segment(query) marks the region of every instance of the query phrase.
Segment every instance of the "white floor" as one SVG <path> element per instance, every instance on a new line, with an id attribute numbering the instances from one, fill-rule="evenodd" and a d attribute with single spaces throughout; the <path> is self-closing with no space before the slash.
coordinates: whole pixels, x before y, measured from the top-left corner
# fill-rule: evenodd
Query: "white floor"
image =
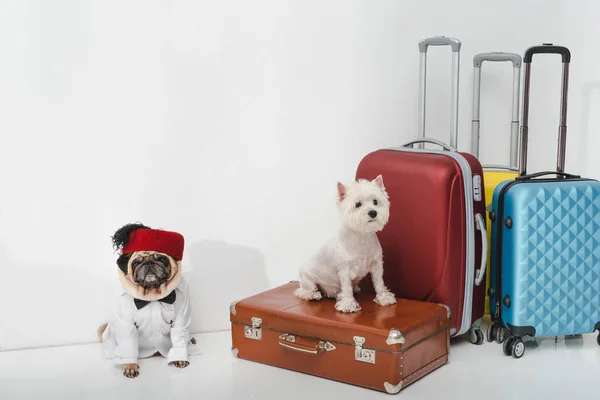
<path id="1" fill-rule="evenodd" d="M 180 370 L 165 366 L 164 359 L 156 358 L 141 361 L 140 377 L 132 380 L 123 377 L 120 370 L 102 357 L 98 344 L 6 352 L 0 352 L 0 400 L 25 399 L 205 399 L 211 400 L 228 399 L 244 400 L 249 399 L 359 399 L 364 400 L 394 398 L 390 395 L 234 358 L 230 351 L 230 332 L 221 332 L 195 336 L 201 354 L 192 357 L 190 367 Z M 479 347 L 462 340 L 454 341 L 451 348 L 451 362 L 400 392 L 396 397 L 406 399 L 535 399 L 600 399 L 600 347 L 596 342 L 596 333 L 570 338 L 559 337 L 557 342 L 552 338 L 527 343 L 525 355 L 519 360 L 504 356 L 498 344 L 485 342 Z"/>

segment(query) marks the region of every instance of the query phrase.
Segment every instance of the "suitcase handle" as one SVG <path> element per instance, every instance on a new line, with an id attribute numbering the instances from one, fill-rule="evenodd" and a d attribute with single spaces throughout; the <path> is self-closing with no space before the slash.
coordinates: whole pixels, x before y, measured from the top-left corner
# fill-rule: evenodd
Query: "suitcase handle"
<path id="1" fill-rule="evenodd" d="M 522 59 L 519 54 L 502 52 L 493 52 L 489 53 L 480 53 L 475 55 L 473 59 L 474 70 L 473 81 L 473 104 L 471 134 L 471 153 L 477 158 L 479 158 L 480 124 L 480 114 L 481 72 L 481 68 L 484 61 L 497 62 L 504 62 L 508 61 L 512 62 L 513 66 L 512 105 L 511 124 L 509 169 L 517 171 L 518 155 L 519 123 L 520 77 L 521 71 Z"/>
<path id="2" fill-rule="evenodd" d="M 452 50 L 451 94 L 451 100 L 450 138 L 449 143 L 451 147 L 458 148 L 458 116 L 459 94 L 459 78 L 461 41 L 455 38 L 439 36 L 422 39 L 418 45 L 420 54 L 419 69 L 419 85 L 418 100 L 419 104 L 418 135 L 419 138 L 425 138 L 426 104 L 426 95 L 427 51 L 429 46 L 440 46 L 449 45 Z M 421 144 L 418 148 L 424 148 Z"/>
<path id="3" fill-rule="evenodd" d="M 477 271 L 477 276 L 475 281 L 475 285 L 478 286 L 482 283 L 485 277 L 487 263 L 488 247 L 487 237 L 486 224 L 484 219 L 482 215 L 478 213 L 475 217 L 478 229 L 481 233 L 482 245 L 482 251 L 480 267 Z"/>
<path id="4" fill-rule="evenodd" d="M 581 177 L 582 176 L 562 172 L 552 171 L 543 171 L 545 172 L 540 172 L 527 175 L 520 176 L 515 179 L 520 180 L 528 180 L 539 177 L 547 175 L 557 175 L 567 179 L 580 179 Z"/>
<path id="5" fill-rule="evenodd" d="M 550 43 L 545 43 L 541 46 L 534 46 L 527 49 L 524 58 L 525 71 L 524 76 L 524 83 L 521 133 L 520 138 L 519 167 L 519 176 L 526 176 L 527 156 L 528 133 L 529 98 L 530 86 L 531 62 L 534 54 L 559 54 L 562 58 L 562 78 L 561 91 L 560 116 L 558 134 L 557 166 L 556 171 L 563 172 L 565 165 L 567 123 L 567 108 L 569 69 L 571 54 L 568 48 L 561 46 L 556 46 Z"/>
<path id="6" fill-rule="evenodd" d="M 442 46 L 447 45 L 451 46 L 453 52 L 459 52 L 461 47 L 461 43 L 458 39 L 444 36 L 435 36 L 437 37 L 432 37 L 424 39 L 419 42 L 419 51 L 422 53 L 427 52 L 429 46 Z"/>
<path id="7" fill-rule="evenodd" d="M 414 147 L 414 144 L 423 143 L 428 143 L 435 144 L 441 146 L 444 150 L 457 152 L 457 150 L 441 141 L 436 139 L 428 139 L 424 138 L 426 139 L 417 139 L 409 142 L 403 145 L 403 147 Z"/>
<path id="8" fill-rule="evenodd" d="M 540 46 L 533 46 L 526 50 L 524 57 L 524 63 L 531 63 L 534 54 L 557 54 L 561 55 L 562 59 L 562 63 L 570 63 L 571 55 L 569 49 L 563 46 L 558 46 L 551 43 L 545 43 Z"/>
<path id="9" fill-rule="evenodd" d="M 327 351 L 331 351 L 336 349 L 335 346 L 328 342 L 321 341 L 317 339 L 305 338 L 290 334 L 283 334 L 279 336 L 279 344 L 280 346 L 296 351 L 316 355 L 322 350 Z"/>
<path id="10" fill-rule="evenodd" d="M 519 54 L 502 52 L 490 52 L 488 53 L 480 53 L 474 56 L 473 61 L 474 67 L 481 67 L 482 61 L 500 62 L 511 61 L 514 67 L 520 67 L 522 62 L 522 58 Z"/>

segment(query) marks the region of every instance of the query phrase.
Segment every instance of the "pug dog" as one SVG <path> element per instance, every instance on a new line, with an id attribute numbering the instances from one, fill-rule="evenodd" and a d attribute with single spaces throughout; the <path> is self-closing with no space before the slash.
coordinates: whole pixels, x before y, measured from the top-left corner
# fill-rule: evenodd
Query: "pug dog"
<path id="1" fill-rule="evenodd" d="M 112 237 L 113 248 L 121 253 L 116 261 L 121 289 L 116 297 L 113 312 L 113 318 L 99 328 L 98 333 L 106 357 L 113 359 L 115 363 L 123 365 L 123 374 L 130 379 L 139 376 L 139 359 L 156 356 L 167 357 L 167 363 L 183 369 L 189 365 L 188 352 L 188 345 L 195 344 L 194 338 L 190 338 L 191 312 L 188 286 L 181 274 L 181 263 L 184 247 L 184 238 L 180 233 L 151 228 L 140 223 L 125 225 L 116 231 Z"/>

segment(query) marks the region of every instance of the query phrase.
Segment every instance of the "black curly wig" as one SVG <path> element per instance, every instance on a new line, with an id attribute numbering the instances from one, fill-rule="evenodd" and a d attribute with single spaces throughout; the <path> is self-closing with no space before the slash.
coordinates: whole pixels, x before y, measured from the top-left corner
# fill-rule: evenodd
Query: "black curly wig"
<path id="1" fill-rule="evenodd" d="M 118 229 L 113 235 L 111 239 L 112 239 L 113 248 L 117 251 L 122 250 L 123 246 L 128 243 L 130 233 L 139 229 L 152 229 L 149 227 L 144 225 L 139 222 L 127 224 Z M 127 267 L 129 260 L 131 256 L 129 253 L 125 255 L 120 255 L 117 260 L 117 264 L 120 269 L 127 275 Z"/>

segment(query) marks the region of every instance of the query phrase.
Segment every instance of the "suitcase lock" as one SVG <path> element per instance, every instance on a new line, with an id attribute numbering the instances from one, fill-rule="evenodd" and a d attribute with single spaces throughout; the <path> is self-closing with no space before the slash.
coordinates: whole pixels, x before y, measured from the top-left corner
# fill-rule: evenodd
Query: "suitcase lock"
<path id="1" fill-rule="evenodd" d="M 375 364 L 375 350 L 367 349 L 363 349 L 362 346 L 365 342 L 365 338 L 358 336 L 354 336 L 355 346 L 355 360 L 357 361 Z"/>
<path id="2" fill-rule="evenodd" d="M 246 325 L 245 326 L 245 337 L 250 339 L 257 340 L 261 340 L 262 338 L 262 330 L 259 326 L 263 323 L 261 318 L 252 317 L 252 326 Z"/>

